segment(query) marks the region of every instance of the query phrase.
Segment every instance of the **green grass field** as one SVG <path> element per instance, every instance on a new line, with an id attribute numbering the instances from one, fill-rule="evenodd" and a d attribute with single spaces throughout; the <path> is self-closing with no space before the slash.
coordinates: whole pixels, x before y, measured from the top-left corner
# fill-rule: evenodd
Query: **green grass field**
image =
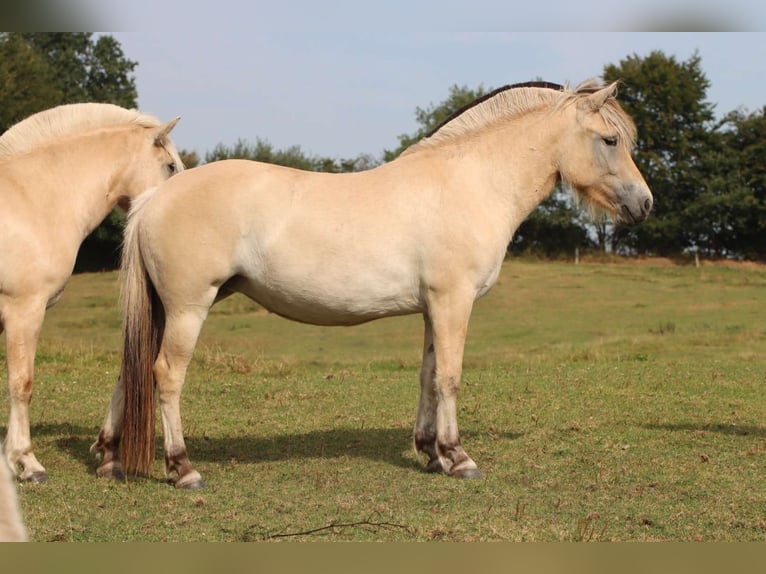
<path id="1" fill-rule="evenodd" d="M 459 407 L 462 442 L 486 476 L 482 481 L 462 481 L 422 472 L 410 445 L 417 400 L 423 319 L 418 316 L 389 319 L 353 328 L 313 328 L 268 315 L 244 298 L 234 297 L 213 308 L 204 328 L 184 389 L 182 409 L 189 454 L 208 485 L 198 492 L 178 492 L 163 480 L 161 438 L 153 478 L 118 483 L 97 479 L 89 449 L 100 427 L 119 368 L 120 323 L 116 274 L 87 274 L 73 277 L 61 303 L 48 312 L 39 351 L 32 412 L 34 450 L 51 475 L 47 484 L 18 486 L 31 539 L 38 541 L 256 541 L 260 540 L 527 541 L 765 540 L 766 524 L 766 269 L 707 266 L 537 263 L 510 260 L 494 290 L 477 304 L 471 321 Z M 7 383 L 2 383 L 3 405 L 7 405 Z"/>

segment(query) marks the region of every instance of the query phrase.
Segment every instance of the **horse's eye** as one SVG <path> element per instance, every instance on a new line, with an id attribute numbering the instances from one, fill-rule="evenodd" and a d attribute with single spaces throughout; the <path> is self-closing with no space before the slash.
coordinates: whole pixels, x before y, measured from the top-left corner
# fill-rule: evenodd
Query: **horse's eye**
<path id="1" fill-rule="evenodd" d="M 602 138 L 603 142 L 608 146 L 616 146 L 619 139 L 615 136 L 608 136 Z"/>
<path id="2" fill-rule="evenodd" d="M 175 173 L 176 171 L 175 163 L 173 162 L 167 164 L 168 171 L 172 174 L 171 175 Z"/>

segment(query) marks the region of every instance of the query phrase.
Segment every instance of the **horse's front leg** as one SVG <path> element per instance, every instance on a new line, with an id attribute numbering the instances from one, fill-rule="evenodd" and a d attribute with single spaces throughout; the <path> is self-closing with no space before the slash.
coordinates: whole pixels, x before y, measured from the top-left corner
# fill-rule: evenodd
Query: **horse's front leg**
<path id="1" fill-rule="evenodd" d="M 459 478 L 480 478 L 481 474 L 476 464 L 465 451 L 460 442 L 457 419 L 457 397 L 460 384 L 464 346 L 473 298 L 447 294 L 431 302 L 426 320 L 430 321 L 433 343 L 424 350 L 424 365 L 421 371 L 421 405 L 415 443 L 418 444 L 418 429 L 421 433 L 419 449 L 429 455 L 428 470 L 441 470 Z M 431 426 L 435 427 L 435 436 L 431 445 Z M 424 374 L 432 378 L 433 383 L 429 384 Z"/>
<path id="2" fill-rule="evenodd" d="M 11 469 L 17 472 L 20 480 L 34 482 L 44 482 L 48 477 L 45 469 L 36 458 L 32 450 L 30 427 L 29 406 L 31 402 L 36 348 L 45 313 L 45 301 L 30 300 L 22 302 L 14 301 L 2 309 L 3 326 L 6 333 L 6 353 L 10 406 L 7 435 L 5 443 L 5 455 Z"/>
<path id="3" fill-rule="evenodd" d="M 90 448 L 100 462 L 96 472 L 99 477 L 116 479 L 121 481 L 126 479 L 118 453 L 123 423 L 124 409 L 124 390 L 122 382 L 119 378 L 100 433 L 97 440 Z"/>

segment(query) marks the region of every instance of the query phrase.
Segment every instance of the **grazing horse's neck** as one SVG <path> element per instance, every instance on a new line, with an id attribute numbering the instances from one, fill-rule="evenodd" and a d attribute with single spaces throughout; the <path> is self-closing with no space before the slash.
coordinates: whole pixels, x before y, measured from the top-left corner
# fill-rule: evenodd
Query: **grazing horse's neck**
<path id="1" fill-rule="evenodd" d="M 40 162 L 45 164 L 45 170 L 51 174 L 50 194 L 45 200 L 48 205 L 56 210 L 56 220 L 71 222 L 71 233 L 81 241 L 103 221 L 119 200 L 124 181 L 130 172 L 130 163 L 134 152 L 133 145 L 126 129 L 115 129 L 112 134 L 79 138 L 77 145 L 67 144 L 51 145 L 48 151 L 53 153 L 40 154 Z"/>

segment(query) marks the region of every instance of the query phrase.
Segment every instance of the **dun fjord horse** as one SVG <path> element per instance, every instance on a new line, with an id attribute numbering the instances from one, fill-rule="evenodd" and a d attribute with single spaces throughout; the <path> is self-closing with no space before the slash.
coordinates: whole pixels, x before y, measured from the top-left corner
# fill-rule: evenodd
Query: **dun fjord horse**
<path id="1" fill-rule="evenodd" d="M 388 316 L 421 313 L 425 322 L 420 398 L 414 433 L 414 446 L 427 457 L 427 470 L 469 479 L 481 474 L 460 443 L 455 409 L 467 327 L 474 301 L 489 291 L 497 279 L 512 233 L 561 179 L 592 204 L 610 213 L 617 221 L 632 224 L 645 220 L 652 206 L 652 195 L 630 156 L 636 129 L 614 98 L 615 86 L 583 85 L 573 91 L 541 82 L 503 88 L 472 104 L 392 162 L 365 172 L 349 174 L 312 173 L 244 160 L 223 161 L 188 170 L 141 197 L 130 213 L 123 256 L 124 352 L 121 376 L 94 450 L 101 458 L 98 475 L 122 477 L 124 473 L 148 474 L 153 458 L 155 381 L 158 391 L 164 436 L 165 468 L 180 489 L 204 485 L 188 456 L 182 432 L 179 399 L 186 372 L 203 322 L 213 302 L 239 291 L 273 312 L 297 321 L 319 325 L 352 325 Z M 122 459 L 116 454 L 121 441 Z"/>
<path id="2" fill-rule="evenodd" d="M 0 137 L 0 308 L 0 332 L 5 331 L 10 410 L 5 450 L 7 461 L 22 480 L 43 481 L 48 475 L 33 453 L 30 434 L 29 407 L 32 390 L 35 351 L 46 308 L 58 300 L 71 274 L 80 243 L 118 203 L 124 205 L 151 186 L 155 186 L 183 168 L 180 158 L 168 135 L 179 118 L 164 124 L 149 116 L 113 105 L 88 103 L 65 105 L 33 115 L 12 127 Z"/>

